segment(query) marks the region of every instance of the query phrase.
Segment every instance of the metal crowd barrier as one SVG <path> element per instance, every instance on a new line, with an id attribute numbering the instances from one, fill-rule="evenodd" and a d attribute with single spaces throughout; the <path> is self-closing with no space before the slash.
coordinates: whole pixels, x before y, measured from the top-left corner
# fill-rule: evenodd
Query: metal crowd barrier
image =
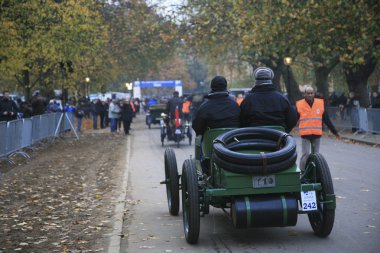
<path id="1" fill-rule="evenodd" d="M 7 153 L 7 148 L 6 141 L 5 141 L 7 137 L 7 122 L 0 122 L 0 157 L 5 156 Z"/>
<path id="2" fill-rule="evenodd" d="M 380 133 L 380 109 L 364 108 L 353 108 L 331 107 L 325 107 L 331 119 L 335 126 L 339 130 L 349 130 L 355 133 L 361 133 L 365 134 L 372 133 Z"/>
<path id="3" fill-rule="evenodd" d="M 64 115 L 63 113 L 49 113 L 47 114 L 39 115 L 29 118 L 21 119 L 5 122 L 0 122 L 0 159 L 5 160 L 11 164 L 15 163 L 9 158 L 17 154 L 25 157 L 29 157 L 27 153 L 22 150 L 49 138 L 56 138 L 60 133 L 69 131 L 71 127 L 70 123 Z M 73 122 L 74 117 L 73 113 L 65 112 L 69 119 Z M 58 125 L 61 119 L 60 126 Z"/>
<path id="4" fill-rule="evenodd" d="M 368 110 L 367 108 L 368 120 L 368 131 L 374 133 L 380 134 L 380 109 L 375 109 L 369 108 Z"/>

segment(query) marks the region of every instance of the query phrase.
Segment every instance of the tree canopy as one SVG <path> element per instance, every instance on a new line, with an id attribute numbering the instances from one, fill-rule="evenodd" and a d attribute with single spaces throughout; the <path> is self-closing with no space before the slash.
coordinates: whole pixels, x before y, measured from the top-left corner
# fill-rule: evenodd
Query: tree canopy
<path id="1" fill-rule="evenodd" d="M 319 90 L 327 97 L 327 78 L 332 69 L 340 62 L 344 64 L 346 73 L 357 74 L 362 74 L 355 78 L 351 76 L 355 81 L 364 80 L 364 88 L 368 77 L 379 58 L 379 36 L 380 32 L 379 7 L 378 1 L 365 0 L 349 1 L 342 0 L 334 1 L 325 0 L 319 1 L 278 0 L 264 1 L 255 0 L 217 1 L 205 0 L 203 1 L 189 0 L 183 10 L 186 16 L 183 27 L 189 44 L 196 47 L 213 58 L 233 52 L 237 58 L 246 60 L 253 66 L 263 64 L 272 68 L 277 76 L 276 84 L 282 74 L 288 91 L 298 92 L 298 86 L 290 70 L 292 66 L 286 67 L 283 62 L 284 56 L 290 56 L 295 61 L 299 58 L 307 57 L 314 66 L 315 82 Z M 365 96 L 363 92 L 363 82 L 360 84 L 356 82 L 349 85 L 350 90 L 357 90 L 361 95 L 361 102 L 366 107 Z M 300 94 L 293 94 L 296 99 Z"/>
<path id="2" fill-rule="evenodd" d="M 121 87 L 126 82 L 145 77 L 149 71 L 156 69 L 159 64 L 167 58 L 172 56 L 172 49 L 176 42 L 176 27 L 171 20 L 165 19 L 158 14 L 142 0 L 120 1 L 105 1 L 85 0 L 81 1 L 71 0 L 64 1 L 52 0 L 33 0 L 29 1 L 9 0 L 2 0 L 0 7 L 0 40 L 0 71 L 3 80 L 17 80 L 17 85 L 25 89 L 26 93 L 30 93 L 31 89 L 44 84 L 50 88 L 60 88 L 61 84 L 75 93 L 83 95 L 84 78 L 89 77 L 91 81 L 90 85 L 98 90 L 111 83 L 118 83 Z"/>

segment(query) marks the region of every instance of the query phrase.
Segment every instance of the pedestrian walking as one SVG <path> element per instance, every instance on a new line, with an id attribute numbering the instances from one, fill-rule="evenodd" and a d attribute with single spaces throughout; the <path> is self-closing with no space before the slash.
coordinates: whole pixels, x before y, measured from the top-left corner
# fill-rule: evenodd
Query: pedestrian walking
<path id="1" fill-rule="evenodd" d="M 346 109 L 347 107 L 347 113 L 350 117 L 351 123 L 352 133 L 355 133 L 360 131 L 360 125 L 359 110 L 360 106 L 359 99 L 356 95 L 355 92 L 351 91 L 347 100 Z"/>
<path id="2" fill-rule="evenodd" d="M 126 100 L 122 102 L 121 113 L 121 119 L 123 123 L 124 132 L 126 135 L 130 134 L 130 126 L 132 121 L 133 115 L 133 111 L 129 99 L 126 99 Z"/>
<path id="3" fill-rule="evenodd" d="M 121 127 L 122 123 L 121 112 L 122 111 L 120 111 L 119 116 L 117 120 L 117 131 L 120 132 L 121 132 Z M 120 109 L 121 110 L 121 109 L 123 105 L 123 100 L 119 100 L 118 103 L 118 105 Z"/>
<path id="4" fill-rule="evenodd" d="M 78 102 L 78 104 L 75 111 L 75 115 L 77 118 L 77 131 L 80 132 L 81 132 L 82 124 L 82 120 L 85 115 L 85 113 L 81 105 Z"/>
<path id="5" fill-rule="evenodd" d="M 98 119 L 99 113 L 101 109 L 100 106 L 101 108 L 100 100 L 98 99 L 96 99 L 92 101 L 91 106 L 91 111 L 93 122 L 93 129 L 96 130 L 97 130 L 98 126 Z"/>
<path id="6" fill-rule="evenodd" d="M 105 101 L 101 101 L 99 107 L 100 126 L 101 129 L 104 129 L 106 126 L 106 119 L 107 109 L 107 105 Z"/>
<path id="7" fill-rule="evenodd" d="M 110 120 L 110 131 L 113 133 L 117 131 L 117 121 L 120 116 L 120 108 L 117 103 L 116 99 L 112 99 L 109 106 L 109 112 L 108 116 Z"/>
<path id="8" fill-rule="evenodd" d="M 302 171 L 305 169 L 305 165 L 310 152 L 311 144 L 313 147 L 313 152 L 319 152 L 320 146 L 320 140 L 323 132 L 322 129 L 322 124 L 325 123 L 334 135 L 338 138 L 340 137 L 327 112 L 323 99 L 315 98 L 314 90 L 311 86 L 307 86 L 304 94 L 304 98 L 296 102 L 296 106 L 299 119 L 299 132 L 301 136 L 302 142 L 302 155 L 300 161 L 300 168 Z"/>

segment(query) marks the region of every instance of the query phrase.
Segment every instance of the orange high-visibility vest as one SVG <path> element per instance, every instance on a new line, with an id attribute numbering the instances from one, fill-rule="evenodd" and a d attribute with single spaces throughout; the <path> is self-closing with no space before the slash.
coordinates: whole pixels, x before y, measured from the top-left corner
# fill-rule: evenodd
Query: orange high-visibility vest
<path id="1" fill-rule="evenodd" d="M 240 107 L 240 105 L 244 99 L 243 97 L 239 97 L 237 99 L 236 97 L 236 102 Z"/>
<path id="2" fill-rule="evenodd" d="M 132 106 L 132 111 L 135 112 L 136 112 L 136 110 L 133 102 L 130 102 L 131 108 Z"/>
<path id="3" fill-rule="evenodd" d="M 182 105 L 182 112 L 185 113 L 190 113 L 190 109 L 191 103 L 190 101 L 185 101 Z"/>
<path id="4" fill-rule="evenodd" d="M 299 123 L 299 132 L 301 136 L 308 135 L 322 135 L 322 116 L 324 112 L 324 103 L 323 99 L 314 98 L 314 102 L 311 108 L 305 99 L 300 100 L 296 102 L 297 110 L 300 116 Z"/>

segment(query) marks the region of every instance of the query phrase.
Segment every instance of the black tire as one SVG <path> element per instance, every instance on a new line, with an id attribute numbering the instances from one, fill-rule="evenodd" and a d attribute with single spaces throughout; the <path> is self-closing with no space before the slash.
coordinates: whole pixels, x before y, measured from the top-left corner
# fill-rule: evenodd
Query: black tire
<path id="1" fill-rule="evenodd" d="M 251 127 L 232 130 L 217 137 L 213 143 L 213 158 L 216 164 L 226 170 L 237 173 L 246 174 L 262 174 L 279 172 L 287 169 L 293 165 L 297 159 L 296 146 L 295 140 L 289 135 L 280 131 L 268 128 Z M 268 151 L 264 154 L 248 154 L 236 151 L 247 150 L 245 149 Z"/>
<path id="2" fill-rule="evenodd" d="M 188 159 L 184 161 L 182 169 L 181 183 L 182 187 L 182 200 L 183 220 L 185 236 L 186 240 L 189 244 L 193 244 L 197 243 L 199 237 L 200 227 L 200 209 L 199 200 L 198 183 L 198 179 L 194 160 Z"/>
<path id="3" fill-rule="evenodd" d="M 175 154 L 173 150 L 169 148 L 168 147 L 165 151 L 165 176 L 167 196 L 168 205 L 169 211 L 171 215 L 178 215 L 179 211 L 179 179 Z"/>
<path id="4" fill-rule="evenodd" d="M 214 154 L 213 153 L 212 156 L 213 160 L 217 165 L 226 170 L 234 173 L 245 174 L 262 174 L 275 173 L 283 171 L 290 168 L 290 167 L 294 165 L 297 159 L 297 154 L 295 153 L 294 152 L 293 156 L 288 159 L 278 163 L 274 164 L 267 164 L 266 166 L 260 165 L 243 165 L 224 161 Z"/>
<path id="5" fill-rule="evenodd" d="M 307 168 L 304 175 L 303 174 L 302 182 L 309 183 L 321 183 L 322 187 L 322 190 L 316 192 L 318 212 L 309 213 L 308 215 L 309 221 L 315 234 L 320 237 L 327 237 L 331 232 L 334 224 L 335 214 L 335 209 L 330 209 L 324 208 L 323 204 L 321 204 L 321 201 L 326 201 L 328 195 L 334 195 L 334 190 L 332 180 L 329 168 L 327 163 L 323 156 L 319 153 L 315 153 L 310 155 L 307 160 L 305 168 Z M 315 170 L 315 176 L 313 175 Z"/>
<path id="6" fill-rule="evenodd" d="M 254 149 L 255 145 L 259 151 L 263 149 L 272 152 L 266 154 L 267 158 L 267 163 L 271 164 L 284 161 L 296 153 L 296 142 L 291 136 L 283 132 L 277 130 L 266 128 L 251 127 L 249 128 L 242 128 L 230 131 L 221 135 L 214 141 L 213 146 L 215 154 L 224 160 L 228 162 L 249 165 L 255 165 L 262 164 L 262 156 L 259 154 L 244 154 L 230 150 L 228 147 L 235 146 L 235 150 L 240 148 L 238 146 L 245 146 L 251 142 Z M 239 142 L 235 142 L 238 138 Z M 255 141 L 259 139 L 259 143 Z"/>
<path id="7" fill-rule="evenodd" d="M 150 126 L 152 122 L 151 117 L 152 116 L 147 116 L 146 119 L 146 123 L 148 126 L 150 130 L 151 127 Z"/>

